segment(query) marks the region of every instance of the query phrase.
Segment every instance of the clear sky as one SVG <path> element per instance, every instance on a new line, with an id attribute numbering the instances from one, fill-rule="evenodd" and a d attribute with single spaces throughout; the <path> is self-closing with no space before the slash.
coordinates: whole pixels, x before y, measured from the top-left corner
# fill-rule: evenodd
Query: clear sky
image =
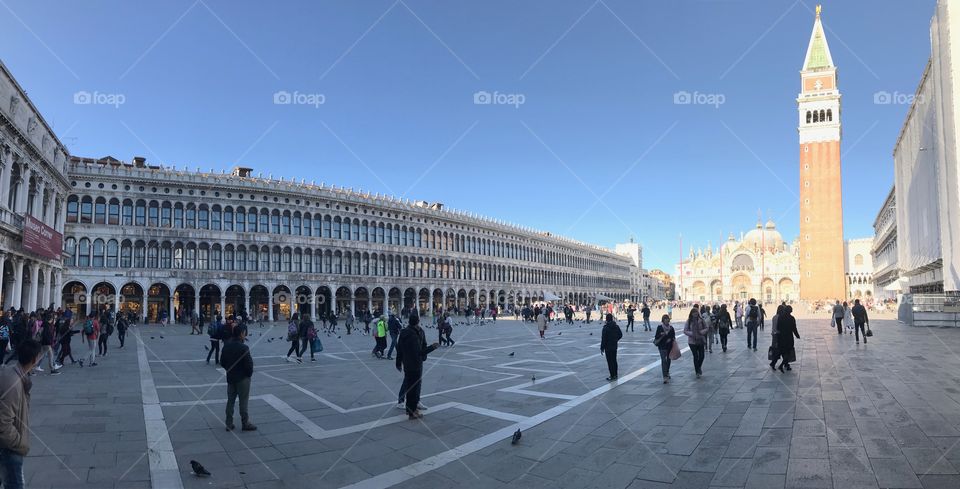
<path id="1" fill-rule="evenodd" d="M 678 234 L 684 234 L 684 248 L 752 228 L 759 210 L 775 220 L 788 241 L 798 236 L 798 149 L 796 100 L 801 67 L 814 19 L 815 2 L 714 0 L 440 1 L 404 0 L 268 2 L 211 0 L 153 2 L 1 0 L 0 5 L 0 56 L 74 155 L 96 157 L 110 155 L 126 161 L 141 155 L 154 163 L 218 171 L 242 164 L 260 172 L 425 200 L 610 247 L 633 236 L 645 247 L 645 266 L 671 270 L 679 255 Z M 846 238 L 870 236 L 873 220 L 893 182 L 892 148 L 929 54 L 929 24 L 935 0 L 826 1 L 822 15 L 842 91 L 844 223 Z M 686 92 L 702 104 L 675 104 L 678 92 Z"/>

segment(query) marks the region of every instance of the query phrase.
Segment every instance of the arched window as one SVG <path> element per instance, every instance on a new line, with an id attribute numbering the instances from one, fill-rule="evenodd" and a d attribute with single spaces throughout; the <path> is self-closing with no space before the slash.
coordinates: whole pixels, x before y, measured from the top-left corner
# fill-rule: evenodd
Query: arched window
<path id="1" fill-rule="evenodd" d="M 808 124 L 812 122 L 812 115 L 811 111 L 807 111 L 806 114 L 806 123 L 808 123 Z"/>
<path id="2" fill-rule="evenodd" d="M 90 241 L 86 238 L 82 238 L 79 242 L 77 249 L 77 267 L 90 267 Z"/>
<path id="3" fill-rule="evenodd" d="M 267 272 L 270 271 L 270 249 L 264 245 L 260 250 L 260 262 L 259 266 L 261 271 Z"/>
<path id="4" fill-rule="evenodd" d="M 211 229 L 217 231 L 221 230 L 222 226 L 222 221 L 224 218 L 220 205 L 214 205 L 211 209 Z M 231 215 L 231 229 L 232 227 L 232 213 Z"/>
<path id="5" fill-rule="evenodd" d="M 174 204 L 173 213 L 173 228 L 180 229 L 184 228 L 184 208 L 183 204 L 178 202 Z"/>
<path id="6" fill-rule="evenodd" d="M 185 227 L 188 229 L 196 229 L 196 209 L 194 204 L 190 203 L 191 204 L 187 204 L 185 214 Z"/>
<path id="7" fill-rule="evenodd" d="M 164 242 L 160 249 L 160 268 L 167 269 L 171 268 L 172 254 L 172 250 L 170 242 Z"/>
<path id="8" fill-rule="evenodd" d="M 303 234 L 306 236 L 313 236 L 312 225 L 312 218 L 310 213 L 304 213 L 302 222 L 303 230 Z"/>
<path id="9" fill-rule="evenodd" d="M 130 240 L 125 240 L 121 243 L 120 264 L 120 268 L 131 268 L 132 264 L 132 246 Z"/>
<path id="10" fill-rule="evenodd" d="M 201 243 L 198 247 L 197 252 L 197 270 L 207 270 L 209 267 L 209 245 L 205 243 Z"/>
<path id="11" fill-rule="evenodd" d="M 74 223 L 78 222 L 79 212 L 79 204 L 78 197 L 74 195 L 68 196 L 67 207 L 66 223 Z"/>
<path id="12" fill-rule="evenodd" d="M 859 254 L 857 254 L 854 258 L 854 264 L 858 266 L 862 266 L 864 261 L 863 256 Z"/>
<path id="13" fill-rule="evenodd" d="M 236 270 L 241 271 L 245 271 L 247 268 L 247 262 L 246 249 L 244 245 L 239 245 L 236 250 L 235 262 L 236 266 Z"/>
<path id="14" fill-rule="evenodd" d="M 93 219 L 92 215 L 93 211 L 92 207 L 93 203 L 92 198 L 88 196 L 82 197 L 80 208 L 80 223 L 91 223 Z"/>
<path id="15" fill-rule="evenodd" d="M 302 235 L 302 221 L 301 214 L 298 212 L 294 213 L 290 222 L 290 230 L 293 235 Z M 289 218 L 288 214 L 285 213 L 285 216 Z"/>
<path id="16" fill-rule="evenodd" d="M 269 224 L 269 210 L 265 209 L 260 209 L 259 222 L 258 226 L 261 233 L 270 233 Z"/>
<path id="17" fill-rule="evenodd" d="M 134 250 L 134 259 L 133 266 L 137 268 L 145 268 L 146 247 L 144 242 L 139 240 L 135 243 Z"/>
<path id="18" fill-rule="evenodd" d="M 65 262 L 65 265 L 70 266 L 76 266 L 76 257 L 77 248 L 76 250 L 77 243 L 75 237 L 67 237 L 64 242 L 64 252 L 71 257 Z"/>
<path id="19" fill-rule="evenodd" d="M 94 207 L 94 222 L 97 224 L 106 224 L 106 201 L 104 197 L 100 197 L 96 199 Z"/>
<path id="20" fill-rule="evenodd" d="M 148 226 L 155 227 L 159 226 L 159 205 L 157 201 L 150 201 L 148 207 Z"/>
<path id="21" fill-rule="evenodd" d="M 233 208 L 229 206 L 223 207 L 223 231 L 234 231 L 234 217 Z"/>
<path id="22" fill-rule="evenodd" d="M 818 113 L 817 111 L 813 111 L 813 118 L 812 122 L 815 123 L 819 122 L 819 118 Z"/>
<path id="23" fill-rule="evenodd" d="M 832 121 L 832 109 L 827 109 L 826 113 L 827 121 Z"/>
<path id="24" fill-rule="evenodd" d="M 207 204 L 201 204 L 198 211 L 198 228 L 206 230 L 210 229 L 209 224 L 209 212 Z"/>
<path id="25" fill-rule="evenodd" d="M 281 225 L 280 234 L 287 235 L 291 235 L 291 216 L 289 211 L 284 211 L 281 217 Z"/>
<path id="26" fill-rule="evenodd" d="M 162 202 L 160 210 L 160 226 L 166 228 L 170 228 L 172 224 L 172 210 L 170 202 Z"/>
<path id="27" fill-rule="evenodd" d="M 220 270 L 223 268 L 222 257 L 222 252 L 220 244 L 215 244 L 211 247 L 210 256 L 210 270 Z"/>
<path id="28" fill-rule="evenodd" d="M 184 262 L 184 248 L 182 243 L 179 242 L 174 245 L 173 252 L 173 269 L 182 269 Z"/>
<path id="29" fill-rule="evenodd" d="M 271 226 L 273 234 L 280 234 L 281 230 L 280 229 L 280 214 L 278 210 L 274 210 L 271 214 Z"/>
<path id="30" fill-rule="evenodd" d="M 159 244 L 155 241 L 151 241 L 148 246 L 147 253 L 147 268 L 155 269 L 159 267 Z"/>
<path id="31" fill-rule="evenodd" d="M 134 225 L 139 226 L 146 226 L 146 202 L 143 200 L 137 200 L 135 208 L 135 218 Z"/>
<path id="32" fill-rule="evenodd" d="M 822 108 L 819 113 L 821 123 L 822 121 L 823 123 L 826 119 L 825 116 L 825 112 Z"/>
<path id="33" fill-rule="evenodd" d="M 248 271 L 258 271 L 259 256 L 259 252 L 256 247 L 252 247 L 247 251 L 248 259 Z"/>
<path id="34" fill-rule="evenodd" d="M 223 270 L 228 271 L 234 270 L 234 264 L 235 266 L 234 258 L 234 248 L 232 244 L 227 244 L 223 249 Z"/>

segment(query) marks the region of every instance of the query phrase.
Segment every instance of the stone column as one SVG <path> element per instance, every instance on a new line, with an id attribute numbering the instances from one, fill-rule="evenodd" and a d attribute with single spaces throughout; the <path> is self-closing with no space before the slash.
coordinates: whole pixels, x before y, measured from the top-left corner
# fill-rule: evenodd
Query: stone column
<path id="1" fill-rule="evenodd" d="M 174 301 L 172 294 L 168 298 L 168 315 L 167 322 L 170 324 L 176 324 Z"/>
<path id="2" fill-rule="evenodd" d="M 42 299 L 41 306 L 45 308 L 50 306 L 51 300 L 51 290 L 52 286 L 51 279 L 53 275 L 53 270 L 49 267 L 43 267 L 43 284 L 44 284 L 41 296 Z M 0 274 L 2 274 L 2 265 L 0 265 Z"/>
<path id="3" fill-rule="evenodd" d="M 274 297 L 272 292 L 272 288 L 268 288 L 268 321 L 272 323 L 274 320 Z"/>
<path id="4" fill-rule="evenodd" d="M 25 166 L 18 183 L 18 190 L 17 201 L 14 212 L 22 214 L 26 212 L 29 190 L 29 185 L 31 170 Z"/>
<path id="5" fill-rule="evenodd" d="M 45 185 L 42 181 L 38 181 L 36 192 L 33 197 L 33 201 L 32 205 L 33 211 L 31 215 L 38 219 L 42 220 L 43 208 L 42 210 L 43 194 Z"/>
<path id="6" fill-rule="evenodd" d="M 226 317 L 225 302 L 225 291 L 221 293 L 220 298 L 220 315 L 225 318 Z"/>
<path id="7" fill-rule="evenodd" d="M 253 317 L 255 311 L 251 305 L 251 295 L 250 291 L 251 287 L 245 285 L 244 290 L 244 299 L 243 310 L 246 311 L 249 316 Z"/>
<path id="8" fill-rule="evenodd" d="M 194 297 L 193 310 L 191 311 L 191 315 L 195 312 L 198 316 L 198 321 L 201 313 L 202 313 L 200 309 L 199 300 L 199 289 L 193 289 L 195 290 Z"/>
<path id="9" fill-rule="evenodd" d="M 22 292 L 23 282 L 22 278 L 24 262 L 23 259 L 17 258 L 14 263 L 14 286 L 11 307 L 18 308 L 22 307 Z"/>
<path id="10" fill-rule="evenodd" d="M 120 294 L 118 289 L 114 295 L 113 306 L 113 310 L 114 314 L 118 314 L 119 313 L 120 303 Z"/>
<path id="11" fill-rule="evenodd" d="M 2 164 L 2 170 L 0 170 L 0 194 L 6 195 L 9 190 L 9 184 L 12 171 L 13 159 L 13 153 L 7 149 L 0 153 L 0 164 Z M 8 202 L 5 200 L 0 203 L 3 208 L 8 208 Z"/>
<path id="12" fill-rule="evenodd" d="M 143 319 L 143 324 L 147 324 L 148 312 L 147 308 L 148 304 L 147 291 L 143 289 L 143 293 L 141 297 L 141 302 L 140 306 L 139 317 Z M 119 304 L 119 293 L 115 302 L 116 306 L 116 310 L 118 310 Z"/>
<path id="13" fill-rule="evenodd" d="M 93 293 L 91 290 L 87 290 L 86 293 L 86 306 L 85 315 L 89 315 L 93 310 Z"/>
<path id="14" fill-rule="evenodd" d="M 63 307 L 62 280 L 62 270 L 54 270 L 54 291 L 55 297 L 54 301 L 56 307 L 61 308 Z"/>
<path id="15" fill-rule="evenodd" d="M 30 264 L 29 272 L 30 274 L 30 284 L 28 290 L 28 295 L 26 303 L 26 307 L 28 311 L 35 311 L 37 308 L 37 297 L 39 289 L 39 264 L 35 262 Z"/>

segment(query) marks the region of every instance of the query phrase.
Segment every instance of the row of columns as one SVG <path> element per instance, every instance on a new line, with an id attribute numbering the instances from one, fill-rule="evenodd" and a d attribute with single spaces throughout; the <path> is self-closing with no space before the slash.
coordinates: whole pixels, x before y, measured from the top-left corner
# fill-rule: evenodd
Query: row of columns
<path id="1" fill-rule="evenodd" d="M 48 307 L 53 301 L 55 306 L 62 306 L 62 294 L 58 294 L 52 301 L 52 290 L 60 291 L 62 287 L 62 270 L 51 267 L 40 262 L 15 255 L 0 253 L 0 277 L 4 277 L 6 261 L 11 261 L 13 268 L 13 277 L 12 286 L 7 289 L 3 305 L 4 309 L 15 308 L 21 308 L 31 312 L 36 310 L 40 307 Z M 23 274 L 25 266 L 28 267 L 29 281 L 26 297 L 23 297 Z M 40 289 L 41 277 L 44 287 Z"/>
<path id="2" fill-rule="evenodd" d="M 29 185 L 30 179 L 34 172 L 27 164 L 20 164 L 21 172 L 16 182 L 12 182 L 14 165 L 19 163 L 19 157 L 7 148 L 0 153 L 0 190 L 9 197 L 0 203 L 5 208 L 15 214 L 25 214 L 29 208 L 30 190 Z M 55 192 L 51 194 L 50 198 L 45 198 L 45 193 L 47 182 L 38 178 L 36 191 L 33 196 L 31 215 L 39 219 L 47 225 L 63 234 L 63 223 L 57 219 L 56 210 L 57 197 Z M 9 200 L 11 191 L 11 184 L 15 184 L 17 188 L 16 200 L 12 204 Z"/>

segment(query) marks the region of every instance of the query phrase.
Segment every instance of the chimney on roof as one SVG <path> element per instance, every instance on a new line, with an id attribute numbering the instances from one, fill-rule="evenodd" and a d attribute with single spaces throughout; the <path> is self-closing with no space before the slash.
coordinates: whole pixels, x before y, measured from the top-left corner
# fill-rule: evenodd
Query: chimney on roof
<path id="1" fill-rule="evenodd" d="M 443 203 L 439 202 L 436 202 L 432 204 L 431 203 L 430 208 L 433 210 L 442 210 L 443 206 Z"/>
<path id="2" fill-rule="evenodd" d="M 145 165 L 146 158 L 141 156 L 135 156 L 133 159 L 134 166 L 138 168 L 142 168 L 146 166 Z"/>
<path id="3" fill-rule="evenodd" d="M 251 176 L 252 172 L 252 168 L 246 167 L 238 167 L 240 166 L 232 168 L 232 176 L 244 177 L 246 178 Z"/>

